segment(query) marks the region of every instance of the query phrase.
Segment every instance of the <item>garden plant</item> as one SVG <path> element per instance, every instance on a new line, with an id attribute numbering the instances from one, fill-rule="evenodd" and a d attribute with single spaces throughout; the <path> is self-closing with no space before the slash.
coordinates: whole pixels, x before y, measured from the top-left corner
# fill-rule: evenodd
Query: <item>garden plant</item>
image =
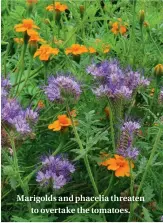
<path id="1" fill-rule="evenodd" d="M 1 152 L 2 174 L 1 178 L 2 222 L 134 222 L 156 222 L 163 221 L 163 55 L 163 0 L 150 1 L 144 0 L 66 0 L 60 2 L 51 0 L 2 0 L 1 71 L 1 122 L 2 148 Z"/>

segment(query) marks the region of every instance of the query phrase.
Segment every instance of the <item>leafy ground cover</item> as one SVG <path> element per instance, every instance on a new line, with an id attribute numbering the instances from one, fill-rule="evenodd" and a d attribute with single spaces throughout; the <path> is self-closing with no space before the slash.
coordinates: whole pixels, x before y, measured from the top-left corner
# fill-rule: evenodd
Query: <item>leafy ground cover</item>
<path id="1" fill-rule="evenodd" d="M 2 221 L 17 222 L 23 221 L 28 222 L 50 221 L 71 222 L 130 221 L 137 221 L 142 222 L 163 220 L 163 179 L 162 175 L 163 155 L 163 31 L 163 1 L 114 0 L 106 1 L 67 1 L 20 0 L 16 1 L 2 0 L 2 76 L 1 80 L 2 132 Z M 17 195 L 23 195 L 27 197 L 51 195 L 64 197 L 75 196 L 93 197 L 108 196 L 127 197 L 131 196 L 144 197 L 144 202 L 135 201 L 131 202 L 120 201 L 114 202 L 90 202 L 84 201 L 79 203 L 69 202 L 16 202 Z M 65 208 L 67 207 L 76 209 L 80 207 L 89 209 L 93 208 L 102 209 L 128 209 L 129 213 L 108 213 L 68 214 L 31 213 L 31 208 Z"/>

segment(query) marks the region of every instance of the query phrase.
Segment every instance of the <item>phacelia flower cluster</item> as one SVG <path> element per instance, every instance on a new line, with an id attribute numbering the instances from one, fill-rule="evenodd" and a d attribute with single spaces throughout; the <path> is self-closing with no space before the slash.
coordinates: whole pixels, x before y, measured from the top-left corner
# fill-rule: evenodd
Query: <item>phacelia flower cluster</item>
<path id="1" fill-rule="evenodd" d="M 47 96 L 48 97 L 50 101 L 54 101 L 63 102 L 66 97 L 69 96 L 72 98 L 77 99 L 75 100 L 79 99 L 79 97 L 81 93 L 81 88 L 79 84 L 73 78 L 69 76 L 65 76 L 61 75 L 62 76 L 53 77 L 55 76 L 50 76 L 48 80 L 48 85 L 44 87 L 44 91 Z"/>
<path id="2" fill-rule="evenodd" d="M 55 156 L 51 155 L 52 156 L 47 156 L 42 159 L 42 166 L 41 170 L 37 173 L 36 180 L 39 184 L 40 182 L 40 186 L 45 187 L 52 187 L 57 190 L 61 188 L 70 181 L 71 177 L 71 174 L 74 173 L 75 169 L 75 167 L 68 159 L 64 158 L 60 155 Z"/>
<path id="3" fill-rule="evenodd" d="M 3 79 L 2 77 L 2 84 L 1 82 L 2 88 L 2 93 L 1 108 L 2 120 L 3 122 L 8 124 L 15 128 L 17 132 L 18 132 L 21 134 L 27 134 L 32 132 L 32 127 L 37 121 L 38 117 L 38 113 L 29 108 L 28 108 L 24 110 L 16 99 L 12 98 L 9 98 L 9 90 L 11 86 L 11 85 L 8 79 Z"/>
<path id="4" fill-rule="evenodd" d="M 163 88 L 160 92 L 159 97 L 159 101 L 162 105 L 163 103 Z"/>
<path id="5" fill-rule="evenodd" d="M 11 87 L 11 83 L 10 83 L 9 79 L 4 79 L 2 76 L 1 79 L 1 96 L 2 98 L 8 95 L 9 91 Z"/>
<path id="6" fill-rule="evenodd" d="M 125 122 L 122 127 L 122 130 L 120 138 L 119 146 L 117 150 L 117 152 L 118 154 L 123 156 L 124 157 L 132 159 L 136 159 L 139 154 L 139 150 L 135 147 L 133 147 L 133 144 L 134 136 L 138 129 L 140 129 L 140 124 L 136 122 L 128 121 L 130 122 Z"/>
<path id="7" fill-rule="evenodd" d="M 104 61 L 100 63 L 91 65 L 86 69 L 88 73 L 89 73 L 96 79 L 98 79 L 98 87 L 96 87 L 93 91 L 98 97 L 102 96 L 106 96 L 110 98 L 116 99 L 117 98 L 130 99 L 132 95 L 134 90 L 140 86 L 145 86 L 149 85 L 150 81 L 146 79 L 140 75 L 140 73 L 132 71 L 130 68 L 124 69 L 121 68 L 119 63 L 116 59 L 111 61 Z"/>

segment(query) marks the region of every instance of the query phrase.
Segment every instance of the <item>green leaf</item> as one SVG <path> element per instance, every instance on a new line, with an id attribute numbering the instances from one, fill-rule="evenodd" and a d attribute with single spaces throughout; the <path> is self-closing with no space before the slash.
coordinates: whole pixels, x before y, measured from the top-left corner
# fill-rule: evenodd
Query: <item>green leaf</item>
<path id="1" fill-rule="evenodd" d="M 150 185 L 146 185 L 148 186 L 144 187 L 143 191 L 145 202 L 148 202 L 152 200 L 152 198 L 156 195 L 153 193 L 154 191 Z"/>
<path id="2" fill-rule="evenodd" d="M 153 222 L 153 219 L 151 218 L 151 214 L 148 210 L 148 208 L 147 210 L 144 206 L 143 208 L 144 220 L 146 222 Z"/>

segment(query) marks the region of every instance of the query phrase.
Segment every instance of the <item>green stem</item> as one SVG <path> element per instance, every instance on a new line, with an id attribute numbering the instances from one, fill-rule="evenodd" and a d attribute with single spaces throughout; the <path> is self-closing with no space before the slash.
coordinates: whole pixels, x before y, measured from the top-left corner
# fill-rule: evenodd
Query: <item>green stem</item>
<path id="1" fill-rule="evenodd" d="M 28 66 L 27 76 L 22 87 L 18 93 L 17 96 L 20 95 L 21 91 L 23 90 L 26 85 L 27 82 L 30 76 L 30 74 L 33 62 L 33 58 L 31 55 L 30 59 L 29 68 Z"/>
<path id="2" fill-rule="evenodd" d="M 116 149 L 115 140 L 114 125 L 113 118 L 113 110 L 111 102 L 109 98 L 108 97 L 109 113 L 110 123 L 111 133 L 112 145 L 113 149 L 113 153 L 115 153 Z"/>
<path id="3" fill-rule="evenodd" d="M 99 192 L 95 181 L 93 176 L 89 161 L 87 154 L 84 157 L 84 161 L 89 177 L 95 192 L 95 195 L 98 196 L 99 196 Z M 68 114 L 71 120 L 74 133 L 75 137 L 81 151 L 84 151 L 84 148 L 81 141 L 78 133 L 73 120 L 72 116 L 70 114 L 70 109 L 68 103 L 68 101 L 66 106 Z M 105 215 L 103 214 L 104 221 L 106 221 Z M 101 203 L 100 206 L 101 208 Z"/>
<path id="4" fill-rule="evenodd" d="M 142 66 L 144 66 L 144 62 L 145 50 L 144 37 L 143 32 L 143 28 L 142 23 L 140 26 L 141 34 L 142 48 L 143 53 L 142 60 Z"/>
<path id="5" fill-rule="evenodd" d="M 156 78 L 155 83 L 155 85 L 154 89 L 155 89 L 153 97 L 150 103 L 149 110 L 150 111 L 154 111 L 152 109 L 155 102 L 158 101 L 158 92 L 159 86 Z M 148 115 L 148 113 L 146 113 L 142 121 L 142 126 L 145 121 Z"/>
<path id="6" fill-rule="evenodd" d="M 31 74 L 29 78 L 31 78 L 35 77 L 35 76 L 39 71 L 43 69 L 44 65 L 43 65 L 40 67 L 35 71 Z M 20 84 L 26 80 L 26 78 L 23 79 L 19 82 L 13 85 L 13 87 L 14 87 Z"/>
<path id="7" fill-rule="evenodd" d="M 16 74 L 15 72 L 16 78 L 16 83 L 18 83 L 16 93 L 16 95 L 19 89 L 20 82 L 24 71 L 24 61 L 25 53 L 27 48 L 27 44 L 24 44 L 21 56 L 17 70 Z M 20 70 L 20 75 L 19 73 Z"/>
<path id="8" fill-rule="evenodd" d="M 131 161 L 129 161 L 130 173 L 130 177 L 131 181 L 130 184 L 130 195 L 131 197 L 134 196 L 134 180 L 133 176 L 132 165 Z M 131 222 L 133 217 L 134 212 L 134 208 L 132 200 L 130 203 L 130 212 L 128 220 L 128 222 Z"/>
<path id="9" fill-rule="evenodd" d="M 22 182 L 24 185 L 24 183 L 29 181 L 34 174 L 41 169 L 42 165 L 39 165 L 36 169 L 31 172 L 28 176 L 26 176 Z M 57 153 L 58 155 L 58 153 L 62 147 L 63 144 L 61 142 L 58 147 L 54 152 L 55 153 L 51 154 L 55 156 Z M 9 190 L 11 191 L 5 192 L 7 193 L 3 195 L 2 198 L 3 199 L 13 190 Z M 18 186 L 17 184 L 16 188 L 20 186 L 21 186 L 20 182 L 19 180 Z M 17 157 L 16 158 L 17 160 Z"/>
<path id="10" fill-rule="evenodd" d="M 101 194 L 105 196 L 107 195 L 107 197 L 110 193 L 112 188 L 114 176 L 113 172 L 112 175 L 109 181 L 109 183 L 108 188 Z M 92 204 L 89 208 L 90 210 L 92 208 L 100 202 L 98 201 L 96 201 L 96 202 Z M 105 205 L 107 202 L 103 204 L 103 209 L 105 206 Z"/>
<path id="11" fill-rule="evenodd" d="M 146 168 L 145 170 L 142 178 L 138 189 L 137 192 L 136 196 L 140 196 L 139 195 L 142 189 L 142 187 L 146 178 L 148 171 L 152 163 L 153 158 L 158 147 L 159 142 L 163 132 L 161 128 L 160 128 L 157 134 L 154 145 L 151 152 L 149 159 L 147 163 Z"/>
<path id="12" fill-rule="evenodd" d="M 136 2 L 137 1 L 133 0 L 133 11 L 132 26 L 132 33 L 129 44 L 128 50 L 128 54 L 127 54 L 128 56 L 130 52 L 132 48 L 133 50 L 133 45 L 135 42 L 135 31 L 134 33 L 135 27 L 135 16 Z M 130 58 L 129 55 L 128 58 Z"/>
<path id="13" fill-rule="evenodd" d="M 9 135 L 11 143 L 11 144 L 13 151 L 13 156 L 15 169 L 17 174 L 18 178 L 17 178 L 20 185 L 24 193 L 24 195 L 28 197 L 29 195 L 28 196 L 28 191 L 26 186 L 24 182 L 23 182 L 21 178 L 19 166 L 18 164 L 17 153 L 16 151 L 14 139 Z M 31 213 L 31 205 L 29 201 L 28 200 L 27 205 L 29 213 Z"/>
<path id="14" fill-rule="evenodd" d="M 138 91 L 138 89 L 136 90 L 135 91 L 131 101 L 130 105 L 127 112 L 126 116 L 129 117 L 130 114 L 133 107 L 134 107 L 135 103 L 136 96 Z"/>
<path id="15" fill-rule="evenodd" d="M 84 162 L 88 173 L 90 178 L 90 180 L 94 189 L 96 196 L 100 195 L 99 194 L 98 189 L 95 182 L 90 166 L 89 161 L 87 155 L 85 155 L 84 158 Z M 73 119 L 71 115 L 69 115 L 69 116 L 71 120 L 74 133 L 75 136 L 80 149 L 82 150 L 80 151 L 84 151 L 84 149 L 78 133 L 74 123 Z M 70 110 L 68 104 L 67 107 L 68 114 L 70 114 Z"/>
<path id="16" fill-rule="evenodd" d="M 5 52 L 4 61 L 4 74 L 6 78 L 7 75 L 7 70 L 6 66 L 7 58 L 9 52 L 10 46 L 11 45 L 7 42 L 2 42 L 2 44 L 5 43 L 3 44 L 7 45 L 6 54 Z"/>
<path id="17" fill-rule="evenodd" d="M 150 37 L 152 41 L 156 47 L 158 51 L 162 58 L 163 58 L 163 55 L 160 50 L 152 36 L 150 32 L 148 32 Z"/>

